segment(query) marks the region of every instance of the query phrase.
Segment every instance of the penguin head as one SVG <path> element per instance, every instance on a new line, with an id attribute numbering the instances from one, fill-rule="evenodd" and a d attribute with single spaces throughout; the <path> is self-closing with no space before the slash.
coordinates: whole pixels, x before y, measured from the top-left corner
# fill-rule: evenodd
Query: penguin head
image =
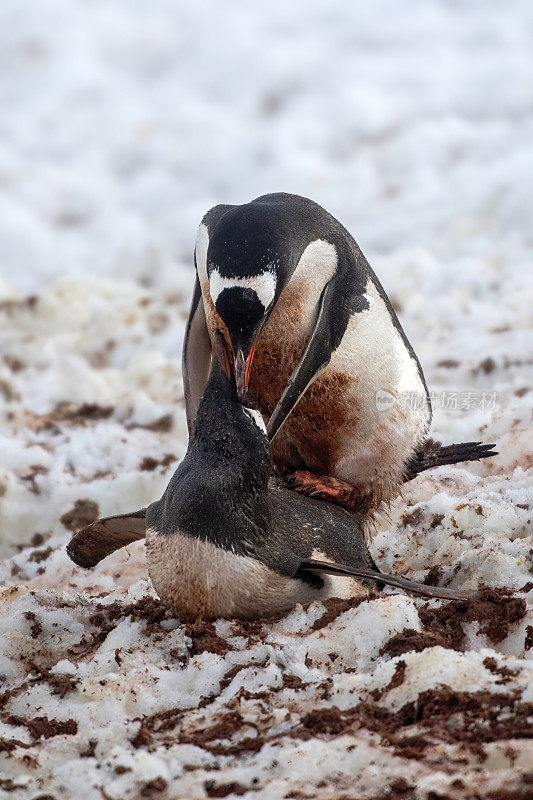
<path id="1" fill-rule="evenodd" d="M 220 317 L 227 328 L 233 349 L 237 392 L 241 399 L 246 396 L 255 349 L 262 331 L 289 276 L 289 265 L 286 222 L 281 215 L 258 203 L 251 203 L 229 210 L 219 222 L 210 239 L 207 255 L 207 268 L 211 298 Z"/>
<path id="2" fill-rule="evenodd" d="M 268 437 L 263 419 L 257 407 L 248 396 L 241 402 L 237 394 L 233 356 L 221 330 L 216 329 L 214 340 L 214 355 L 212 368 L 209 380 L 198 410 L 190 445 L 194 449 L 201 448 L 208 461 L 219 464 L 221 460 L 232 465 L 232 472 L 239 473 L 245 478 L 244 483 L 255 489 L 266 488 L 272 469 L 272 461 Z"/>
<path id="3" fill-rule="evenodd" d="M 268 437 L 261 417 L 249 403 L 241 404 L 237 396 L 232 357 L 223 335 L 217 330 L 214 337 L 214 351 L 209 379 L 198 408 L 186 454 L 173 476 L 163 497 L 162 513 L 166 515 L 166 530 L 172 532 L 179 531 L 193 537 L 209 541 L 226 550 L 249 554 L 253 553 L 253 541 L 263 541 L 270 527 L 270 513 L 268 503 L 268 490 L 272 469 L 272 461 Z"/>

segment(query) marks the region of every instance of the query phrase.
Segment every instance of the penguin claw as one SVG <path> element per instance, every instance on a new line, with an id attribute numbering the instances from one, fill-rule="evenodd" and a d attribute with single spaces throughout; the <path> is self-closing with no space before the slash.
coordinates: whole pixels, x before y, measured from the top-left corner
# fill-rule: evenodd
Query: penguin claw
<path id="1" fill-rule="evenodd" d="M 353 512 L 364 504 L 356 488 L 352 485 L 331 476 L 317 475 L 307 470 L 298 470 L 293 473 L 284 476 L 288 488 L 300 494 L 313 498 L 339 505 Z"/>

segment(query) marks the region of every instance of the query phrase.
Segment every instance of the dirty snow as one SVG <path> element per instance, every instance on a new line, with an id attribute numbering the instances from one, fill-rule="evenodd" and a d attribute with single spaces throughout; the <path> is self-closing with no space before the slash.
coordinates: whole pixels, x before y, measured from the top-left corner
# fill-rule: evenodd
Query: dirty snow
<path id="1" fill-rule="evenodd" d="M 531 793 L 531 730 L 533 619 L 523 603 L 533 601 L 531 375 L 533 113 L 531 99 L 533 9 L 529 3 L 378 2 L 373 4 L 273 3 L 154 3 L 4 0 L 1 12 L 0 236 L 0 520 L 1 638 L 0 798 L 258 798 L 526 798 Z M 353 232 L 381 279 L 424 366 L 435 407 L 434 435 L 447 442 L 477 439 L 498 444 L 499 457 L 479 465 L 442 468 L 410 482 L 373 538 L 372 551 L 380 566 L 459 588 L 508 587 L 515 595 L 489 594 L 483 607 L 458 607 L 392 593 L 361 602 L 296 609 L 281 620 L 260 624 L 184 625 L 162 611 L 148 582 L 141 543 L 113 556 L 90 573 L 74 567 L 63 551 L 72 527 L 93 516 L 133 510 L 158 497 L 187 446 L 180 369 L 180 351 L 192 283 L 191 255 L 198 219 L 215 202 L 240 202 L 276 189 L 297 192 L 319 201 Z"/>

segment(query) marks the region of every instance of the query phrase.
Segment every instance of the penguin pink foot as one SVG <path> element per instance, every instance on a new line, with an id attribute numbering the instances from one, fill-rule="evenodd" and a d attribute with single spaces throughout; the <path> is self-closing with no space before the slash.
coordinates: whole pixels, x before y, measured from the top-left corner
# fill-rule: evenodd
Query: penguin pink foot
<path id="1" fill-rule="evenodd" d="M 367 511 L 369 506 L 368 498 L 361 494 L 360 490 L 348 483 L 332 476 L 318 475 L 308 470 L 299 470 L 284 475 L 284 479 L 291 490 L 304 495 L 339 505 L 349 511 Z"/>
<path id="2" fill-rule="evenodd" d="M 364 491 L 363 487 L 358 487 L 332 476 L 316 474 L 308 470 L 302 469 L 292 472 L 287 469 L 281 472 L 283 477 L 290 489 L 304 495 L 337 504 L 350 511 L 365 513 L 371 512 L 375 505 L 376 496 Z M 422 472 L 441 466 L 472 461 L 479 461 L 499 454 L 494 449 L 495 445 L 478 442 L 469 442 L 444 446 L 432 439 L 428 439 L 423 446 L 409 461 L 404 469 L 403 482 L 408 482 Z M 377 498 L 379 506 L 382 498 L 378 493 Z"/>

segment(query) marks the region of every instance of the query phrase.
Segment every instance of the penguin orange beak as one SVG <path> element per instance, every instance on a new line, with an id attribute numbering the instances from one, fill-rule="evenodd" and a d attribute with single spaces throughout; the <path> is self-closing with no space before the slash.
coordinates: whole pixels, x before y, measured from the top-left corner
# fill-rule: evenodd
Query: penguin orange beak
<path id="1" fill-rule="evenodd" d="M 260 331 L 255 338 L 247 356 L 246 356 L 241 348 L 238 348 L 235 360 L 235 377 L 238 397 L 241 402 L 246 398 L 248 392 L 248 388 L 253 360 L 257 343 L 260 333 Z"/>

